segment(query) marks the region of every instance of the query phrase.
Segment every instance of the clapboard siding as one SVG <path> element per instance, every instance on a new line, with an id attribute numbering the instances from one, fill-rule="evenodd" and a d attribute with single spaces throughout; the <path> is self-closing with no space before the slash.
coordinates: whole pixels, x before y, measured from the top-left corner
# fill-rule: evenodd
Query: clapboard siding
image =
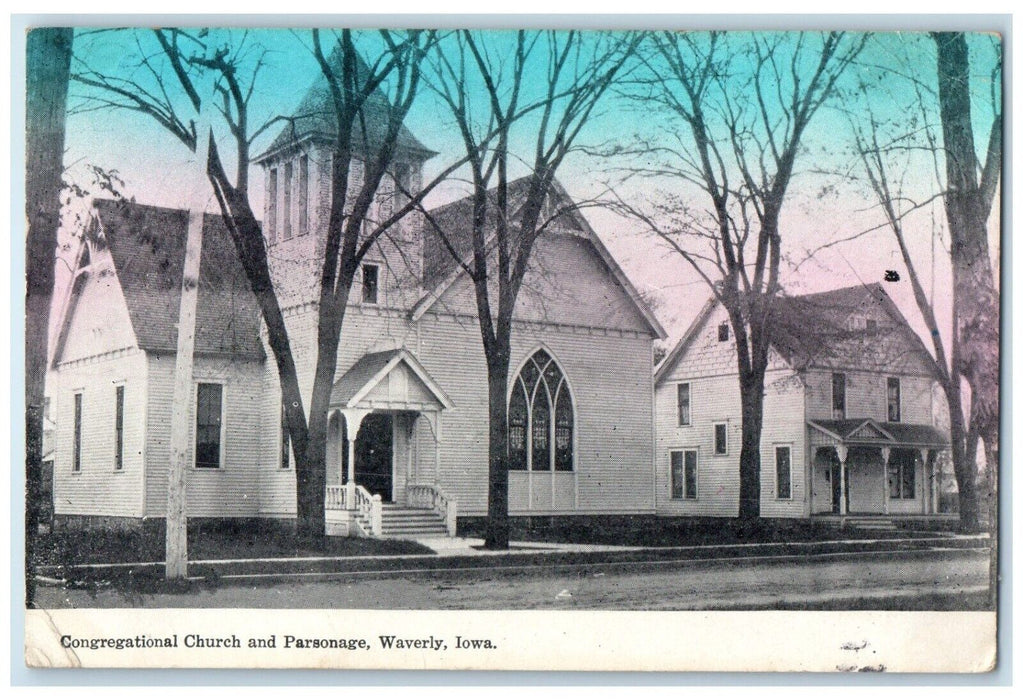
<path id="1" fill-rule="evenodd" d="M 560 328 L 517 325 L 513 333 L 511 364 L 513 373 L 530 354 L 542 346 L 554 356 L 569 380 L 575 404 L 575 471 L 571 478 L 577 485 L 577 494 L 571 498 L 565 493 L 567 486 L 558 482 L 553 508 L 549 473 L 533 474 L 533 481 L 547 479 L 546 485 L 537 484 L 531 509 L 527 498 L 517 497 L 512 512 L 650 512 L 653 508 L 650 480 L 652 432 L 651 395 L 651 338 L 603 334 Z M 440 448 L 440 482 L 443 489 L 458 500 L 460 514 L 484 514 L 487 506 L 487 400 L 486 367 L 476 320 L 428 314 L 421 324 L 420 361 L 448 393 L 456 407 L 442 413 L 442 438 Z M 430 446 L 419 444 L 421 457 Z"/>
<path id="2" fill-rule="evenodd" d="M 199 382 L 223 383 L 224 387 L 223 463 L 219 469 L 199 469 L 189 466 L 186 479 L 187 512 L 190 517 L 250 517 L 258 514 L 260 507 L 260 482 L 258 466 L 261 447 L 262 363 L 203 357 L 196 357 L 193 372 L 193 384 L 189 406 L 189 446 L 194 451 L 195 407 L 195 385 Z M 161 517 L 165 514 L 170 450 L 169 444 L 175 359 L 172 355 L 151 355 L 149 359 L 149 390 L 147 442 L 147 478 L 146 517 Z"/>
<path id="3" fill-rule="evenodd" d="M 122 349 L 138 347 L 125 300 L 109 252 L 105 250 L 96 250 L 91 265 L 82 273 L 83 277 L 73 284 L 75 294 L 71 301 L 70 318 L 63 320 L 68 324 L 64 332 L 64 340 L 58 361 L 67 362 L 87 358 Z"/>
<path id="4" fill-rule="evenodd" d="M 146 399 L 146 362 L 143 352 L 136 350 L 128 354 L 101 361 L 88 361 L 60 367 L 57 375 L 59 383 L 55 390 L 54 513 L 62 515 L 81 515 L 142 517 L 142 491 L 144 467 Z M 124 385 L 123 469 L 115 470 L 115 421 L 116 387 Z M 74 394 L 80 392 L 82 396 L 81 472 L 72 472 L 74 428 Z"/>
<path id="5" fill-rule="evenodd" d="M 589 240 L 575 235 L 550 233 L 537 240 L 515 309 L 515 318 L 519 320 L 600 328 L 630 330 L 646 334 L 650 332 L 649 325 L 638 310 L 636 303 L 618 282 Z M 432 309 L 436 312 L 475 316 L 477 308 L 474 285 L 467 275 L 461 275 L 440 297 Z M 499 297 L 497 283 L 495 278 L 490 284 L 490 295 L 496 312 L 496 301 Z M 496 253 L 491 256 L 490 269 L 497 269 Z"/>
<path id="6" fill-rule="evenodd" d="M 689 379 L 692 402 L 691 425 L 679 427 L 677 416 L 677 381 L 661 382 L 655 391 L 657 488 L 657 512 L 663 515 L 716 516 L 734 516 L 738 514 L 739 462 L 741 443 L 741 404 L 738 383 L 734 377 L 715 376 Z M 805 433 L 802 420 L 802 385 L 792 371 L 775 370 L 768 373 L 765 383 L 764 422 L 761 438 L 761 513 L 766 517 L 802 517 L 806 512 Z M 673 450 L 698 450 L 698 474 L 697 499 L 672 498 L 670 454 Z M 775 489 L 775 446 L 788 445 L 792 450 L 792 498 L 777 499 Z M 714 426 L 719 423 L 727 424 L 728 453 L 724 455 L 714 454 Z"/>
<path id="7" fill-rule="evenodd" d="M 869 418 L 879 421 L 887 421 L 887 377 L 896 376 L 900 379 L 902 413 L 900 422 L 933 425 L 933 380 L 927 377 L 890 375 L 876 373 L 848 371 L 844 373 L 846 377 L 846 418 Z M 809 420 L 832 418 L 832 372 L 828 370 L 813 369 L 805 371 L 806 393 L 806 412 Z"/>

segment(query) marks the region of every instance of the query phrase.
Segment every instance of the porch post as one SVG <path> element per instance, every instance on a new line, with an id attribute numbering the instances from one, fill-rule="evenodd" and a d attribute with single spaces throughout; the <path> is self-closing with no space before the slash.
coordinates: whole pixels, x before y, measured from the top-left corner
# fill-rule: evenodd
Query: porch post
<path id="1" fill-rule="evenodd" d="M 836 445 L 835 448 L 840 464 L 839 474 L 840 482 L 840 514 L 844 515 L 848 513 L 846 491 L 847 487 L 846 478 L 846 465 L 848 454 L 848 447 L 844 445 Z"/>
<path id="2" fill-rule="evenodd" d="M 888 516 L 889 513 L 889 502 L 890 492 L 888 481 L 888 468 L 891 449 L 888 447 L 882 447 L 881 452 L 883 463 L 883 477 L 882 481 L 883 495 L 883 513 Z"/>
<path id="3" fill-rule="evenodd" d="M 347 506 L 349 510 L 355 510 L 355 472 L 354 468 L 355 454 L 355 444 L 361 423 L 364 418 L 370 411 L 359 409 L 342 409 L 341 413 L 345 418 L 348 437 L 348 459 L 346 493 Z"/>
<path id="4" fill-rule="evenodd" d="M 938 514 L 940 510 L 940 472 L 936 472 L 937 462 L 938 450 L 931 450 L 928 458 L 930 463 L 931 481 L 932 505 L 931 514 Z"/>
<path id="5" fill-rule="evenodd" d="M 924 478 L 924 486 L 922 490 L 923 512 L 926 514 L 934 512 L 933 489 L 933 475 L 929 480 L 928 475 L 930 464 L 930 456 L 931 450 L 923 447 L 920 451 L 922 462 L 922 474 Z"/>

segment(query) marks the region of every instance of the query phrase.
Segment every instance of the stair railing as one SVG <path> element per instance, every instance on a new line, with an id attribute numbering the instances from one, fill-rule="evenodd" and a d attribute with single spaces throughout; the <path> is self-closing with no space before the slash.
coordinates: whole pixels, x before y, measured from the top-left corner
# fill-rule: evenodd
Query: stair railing
<path id="1" fill-rule="evenodd" d="M 337 485 L 326 485 L 325 502 L 325 510 L 347 510 L 347 490 L 345 486 Z"/>
<path id="2" fill-rule="evenodd" d="M 456 533 L 457 513 L 457 501 L 448 497 L 438 486 L 430 484 L 411 484 L 406 486 L 406 494 L 407 502 L 410 507 L 430 509 L 444 520 L 448 536 L 454 537 Z"/>
<path id="3" fill-rule="evenodd" d="M 360 517 L 365 522 L 369 523 L 370 533 L 373 537 L 380 537 L 382 534 L 382 500 L 380 495 L 371 494 L 362 486 L 356 483 L 355 488 L 355 505 Z"/>

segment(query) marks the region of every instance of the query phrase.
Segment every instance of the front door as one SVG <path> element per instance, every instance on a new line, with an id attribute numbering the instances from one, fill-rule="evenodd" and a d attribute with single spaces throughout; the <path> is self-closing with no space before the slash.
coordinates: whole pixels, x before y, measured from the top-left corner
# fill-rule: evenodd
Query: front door
<path id="1" fill-rule="evenodd" d="M 393 417 L 388 414 L 370 414 L 363 419 L 356 442 L 355 455 L 355 480 L 372 494 L 379 494 L 384 502 L 392 501 L 393 487 Z"/>

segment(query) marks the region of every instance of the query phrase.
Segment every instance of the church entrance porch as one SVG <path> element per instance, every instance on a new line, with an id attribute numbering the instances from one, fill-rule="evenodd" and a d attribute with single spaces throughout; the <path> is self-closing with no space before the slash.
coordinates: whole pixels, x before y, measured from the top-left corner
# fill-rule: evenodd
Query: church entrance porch
<path id="1" fill-rule="evenodd" d="M 336 382 L 331 393 L 326 494 L 326 535 L 401 536 L 453 534 L 456 504 L 440 490 L 437 469 L 441 431 L 441 412 L 452 407 L 451 402 L 411 353 L 403 349 L 365 355 Z"/>

